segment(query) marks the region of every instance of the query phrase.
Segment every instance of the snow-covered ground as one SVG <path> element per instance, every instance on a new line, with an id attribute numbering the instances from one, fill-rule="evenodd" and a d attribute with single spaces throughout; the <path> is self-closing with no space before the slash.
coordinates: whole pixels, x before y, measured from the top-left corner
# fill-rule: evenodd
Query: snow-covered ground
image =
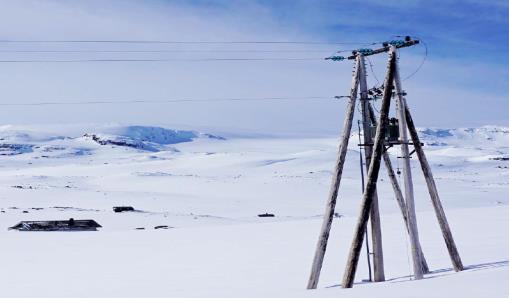
<path id="1" fill-rule="evenodd" d="M 339 286 L 361 197 L 357 137 L 352 138 L 336 211 L 343 216 L 335 220 L 318 290 L 305 290 L 338 145 L 338 138 L 236 137 L 142 126 L 91 128 L 87 131 L 0 126 L 0 279 L 2 297 L 355 297 L 509 297 L 509 239 L 506 229 L 509 223 L 509 128 L 489 126 L 470 129 L 421 129 L 421 134 L 459 251 L 468 270 L 457 274 L 452 269 L 417 162 L 413 160 L 419 229 L 424 253 L 433 272 L 421 281 L 410 281 L 411 266 L 408 239 L 390 186 L 383 168 L 379 188 L 387 282 L 374 284 L 361 282 L 368 277 L 364 255 L 361 260 L 354 289 L 344 290 Z M 97 232 L 19 232 L 6 229 L 22 220 L 71 219 L 94 219 L 104 227 Z M 132 205 L 137 212 L 113 213 L 112 206 Z M 395 148 L 389 150 L 395 166 L 399 166 Z M 267 212 L 275 214 L 274 218 L 261 218 L 256 215 Z M 153 229 L 159 225 L 169 225 L 170 229 Z"/>

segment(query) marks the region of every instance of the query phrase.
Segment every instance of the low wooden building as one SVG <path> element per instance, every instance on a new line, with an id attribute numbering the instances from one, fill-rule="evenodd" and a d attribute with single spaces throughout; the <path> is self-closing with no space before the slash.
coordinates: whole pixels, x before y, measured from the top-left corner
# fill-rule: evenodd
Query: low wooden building
<path id="1" fill-rule="evenodd" d="M 39 221 L 22 221 L 15 225 L 9 228 L 9 230 L 28 231 L 97 231 L 97 228 L 103 227 L 93 220 L 74 220 L 72 217 L 68 220 L 61 220 Z"/>

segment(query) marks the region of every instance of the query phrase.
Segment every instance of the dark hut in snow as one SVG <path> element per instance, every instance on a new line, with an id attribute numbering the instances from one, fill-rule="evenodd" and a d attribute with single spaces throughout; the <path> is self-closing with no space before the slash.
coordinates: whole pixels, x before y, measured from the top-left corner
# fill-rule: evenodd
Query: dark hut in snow
<path id="1" fill-rule="evenodd" d="M 68 220 L 39 221 L 23 221 L 9 228 L 9 230 L 14 229 L 20 231 L 97 231 L 97 228 L 103 227 L 93 220 L 74 220 L 72 217 Z"/>

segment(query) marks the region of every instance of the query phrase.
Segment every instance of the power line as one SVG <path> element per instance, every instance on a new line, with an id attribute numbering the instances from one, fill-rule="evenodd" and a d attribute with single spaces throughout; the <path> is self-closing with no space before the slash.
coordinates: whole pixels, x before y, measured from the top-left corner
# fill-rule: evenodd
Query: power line
<path id="1" fill-rule="evenodd" d="M 98 62 L 180 62 L 198 62 L 217 61 L 215 62 L 224 61 L 316 61 L 321 61 L 325 59 L 321 58 L 187 58 L 189 59 L 184 58 L 182 59 L 176 58 L 174 59 L 81 59 L 59 60 L 41 60 L 37 59 L 29 60 L 0 60 L 0 63 L 75 63 Z"/>
<path id="2" fill-rule="evenodd" d="M 107 104 L 129 104 L 152 103 L 156 104 L 159 103 L 171 103 L 194 102 L 209 102 L 230 101 L 234 101 L 238 102 L 243 101 L 286 101 L 309 100 L 330 100 L 335 98 L 332 96 L 308 96 L 304 97 L 269 97 L 247 98 L 217 98 L 175 99 L 149 100 L 136 99 L 124 100 L 102 99 L 78 101 L 49 101 L 26 103 L 14 102 L 16 103 L 0 103 L 0 106 L 38 106 L 61 105 L 84 105 Z"/>
<path id="3" fill-rule="evenodd" d="M 370 70 L 373 76 L 377 83 L 377 85 L 380 85 L 380 82 L 376 75 L 374 71 L 373 64 L 369 57 L 366 57 L 367 60 L 369 64 L 370 68 Z"/>
<path id="4" fill-rule="evenodd" d="M 428 47 L 426 43 L 421 39 L 421 43 L 423 44 L 425 48 L 425 52 L 422 60 L 418 67 L 410 74 L 401 80 L 404 81 L 405 81 L 409 79 L 415 75 L 415 74 L 419 72 L 425 63 L 427 59 L 428 55 Z"/>
<path id="5" fill-rule="evenodd" d="M 327 50 L 232 50 L 210 49 L 203 50 L 183 49 L 175 49 L 171 50 L 0 50 L 0 53 L 184 53 L 189 52 L 196 53 L 206 53 L 210 52 L 225 53 L 305 53 L 330 52 Z"/>
<path id="6" fill-rule="evenodd" d="M 424 47 L 425 48 L 425 52 L 423 56 L 423 58 L 417 68 L 410 74 L 401 80 L 404 81 L 405 81 L 409 79 L 419 72 L 425 63 L 427 59 L 428 55 L 428 47 L 425 41 L 421 38 L 417 36 L 415 37 L 418 38 L 420 42 Z M 399 38 L 404 37 L 404 35 L 395 35 L 393 36 Z"/>
<path id="7" fill-rule="evenodd" d="M 329 42 L 325 41 L 189 41 L 167 40 L 0 40 L 0 43 L 113 43 L 136 44 L 296 44 L 319 45 L 373 45 L 379 42 L 341 42 L 333 41 Z"/>

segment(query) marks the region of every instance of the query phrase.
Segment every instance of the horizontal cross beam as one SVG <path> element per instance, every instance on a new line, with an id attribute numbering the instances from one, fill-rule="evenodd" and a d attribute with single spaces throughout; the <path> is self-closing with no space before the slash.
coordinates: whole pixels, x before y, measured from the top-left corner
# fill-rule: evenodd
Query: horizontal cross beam
<path id="1" fill-rule="evenodd" d="M 386 43 L 382 48 L 376 49 L 373 50 L 368 53 L 363 53 L 363 56 L 369 56 L 381 53 L 388 52 L 390 48 L 391 44 Z M 401 44 L 395 45 L 396 48 L 400 48 L 409 47 L 414 45 L 419 44 L 419 40 L 409 40 Z M 350 60 L 354 60 L 356 58 L 358 51 L 352 51 L 353 55 L 350 56 L 346 59 Z"/>

